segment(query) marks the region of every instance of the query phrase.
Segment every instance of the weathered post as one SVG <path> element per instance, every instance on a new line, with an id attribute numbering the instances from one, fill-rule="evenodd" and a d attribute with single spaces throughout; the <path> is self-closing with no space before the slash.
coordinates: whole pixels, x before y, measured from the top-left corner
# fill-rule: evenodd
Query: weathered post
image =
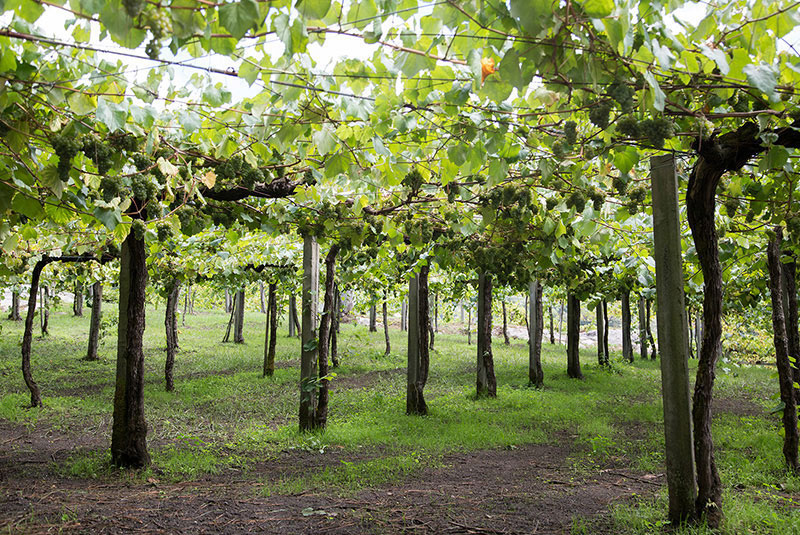
<path id="1" fill-rule="evenodd" d="M 678 200 L 678 185 L 674 156 L 670 155 L 651 157 L 651 176 L 653 207 L 654 239 L 654 255 L 656 267 L 656 288 L 658 301 L 657 316 L 658 340 L 661 363 L 666 455 L 666 465 L 669 502 L 669 520 L 676 525 L 695 516 L 696 484 L 689 386 L 688 361 L 688 332 L 685 307 Z"/>

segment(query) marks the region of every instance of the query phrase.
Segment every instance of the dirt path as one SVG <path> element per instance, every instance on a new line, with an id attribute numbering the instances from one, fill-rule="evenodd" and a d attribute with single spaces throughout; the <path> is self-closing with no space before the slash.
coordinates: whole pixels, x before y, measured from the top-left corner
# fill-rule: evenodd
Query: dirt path
<path id="1" fill-rule="evenodd" d="M 311 464 L 311 472 L 380 454 L 367 452 L 354 455 L 338 452 L 320 454 L 290 450 L 269 461 L 253 462 L 253 468 L 244 473 L 232 471 L 197 481 L 174 484 L 152 479 L 147 483 L 122 474 L 97 480 L 63 478 L 54 472 L 50 461 L 63 459 L 63 441 L 4 423 L 0 436 L 11 438 L 0 444 L 0 531 L 14 533 L 271 533 L 284 535 L 298 533 L 380 534 L 385 533 L 569 533 L 574 518 L 598 519 L 614 502 L 655 492 L 662 484 L 661 476 L 633 473 L 624 467 L 624 460 L 609 458 L 588 470 L 575 471 L 568 437 L 561 444 L 535 445 L 445 455 L 439 468 L 428 468 L 399 482 L 355 493 L 349 497 L 317 492 L 263 497 L 263 482 L 299 474 L 298 466 Z M 83 446 L 97 446 L 89 440 Z"/>

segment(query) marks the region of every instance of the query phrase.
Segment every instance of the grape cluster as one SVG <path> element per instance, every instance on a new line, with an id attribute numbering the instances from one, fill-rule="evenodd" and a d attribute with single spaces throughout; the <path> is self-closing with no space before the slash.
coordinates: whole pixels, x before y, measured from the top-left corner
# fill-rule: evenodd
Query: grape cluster
<path id="1" fill-rule="evenodd" d="M 612 185 L 617 192 L 621 195 L 625 194 L 627 187 L 628 181 L 626 176 L 615 176 L 612 181 Z"/>
<path id="2" fill-rule="evenodd" d="M 419 191 L 423 183 L 423 178 L 420 172 L 416 168 L 406 174 L 402 181 L 402 184 L 409 189 L 411 195 Z"/>
<path id="3" fill-rule="evenodd" d="M 548 197 L 546 200 L 546 208 L 548 211 L 552 211 L 559 203 L 559 199 L 557 197 L 553 196 L 554 197 Z"/>
<path id="4" fill-rule="evenodd" d="M 108 176 L 104 176 L 101 178 L 100 189 L 104 202 L 110 203 L 115 198 L 119 197 L 122 189 L 120 182 L 116 179 Z"/>
<path id="5" fill-rule="evenodd" d="M 595 104 L 590 110 L 589 115 L 590 121 L 599 128 L 604 129 L 608 126 L 610 112 L 612 108 L 612 104 L 608 101 L 604 101 Z"/>
<path id="6" fill-rule="evenodd" d="M 460 193 L 460 187 L 456 182 L 452 182 L 443 187 L 447 195 L 448 201 L 449 203 L 453 204 Z"/>
<path id="7" fill-rule="evenodd" d="M 786 224 L 788 232 L 790 238 L 795 244 L 800 243 L 800 216 L 797 214 L 791 214 L 791 216 L 787 219 Z"/>
<path id="8" fill-rule="evenodd" d="M 567 145 L 574 145 L 577 140 L 577 130 L 576 132 L 577 123 L 574 121 L 567 121 L 564 125 L 564 134 Z"/>
<path id="9" fill-rule="evenodd" d="M 632 110 L 635 106 L 634 98 L 635 93 L 634 89 L 630 87 L 626 84 L 621 82 L 615 82 L 607 87 L 606 91 L 607 95 L 614 99 L 620 106 L 623 111 L 628 112 Z"/>
<path id="10" fill-rule="evenodd" d="M 153 162 L 146 156 L 142 154 L 138 153 L 133 156 L 134 165 L 139 172 L 143 171 L 153 166 Z"/>
<path id="11" fill-rule="evenodd" d="M 132 153 L 138 151 L 138 141 L 134 135 L 127 133 L 112 135 L 108 136 L 107 140 L 109 145 L 114 148 L 121 151 L 131 152 Z"/>
<path id="12" fill-rule="evenodd" d="M 165 9 L 153 9 L 148 13 L 147 24 L 153 36 L 154 40 L 159 40 L 171 34 L 173 30 L 172 19 Z"/>
<path id="13" fill-rule="evenodd" d="M 586 204 L 586 199 L 581 191 L 576 190 L 567 197 L 566 202 L 567 207 L 574 207 L 577 212 L 583 212 Z"/>
<path id="14" fill-rule="evenodd" d="M 674 128 L 672 122 L 665 118 L 661 117 L 653 119 L 647 119 L 640 121 L 638 127 L 642 136 L 646 137 L 651 144 L 656 148 L 663 148 L 665 140 L 674 136 Z"/>
<path id="15" fill-rule="evenodd" d="M 132 231 L 136 239 L 140 240 L 144 240 L 145 236 L 146 228 L 144 221 L 137 219 L 132 222 L 131 232 Z"/>
<path id="16" fill-rule="evenodd" d="M 600 211 L 605 201 L 606 196 L 603 191 L 596 187 L 592 187 L 588 193 L 593 205 L 594 211 Z"/>
<path id="17" fill-rule="evenodd" d="M 50 142 L 53 149 L 59 160 L 57 167 L 57 171 L 59 179 L 64 182 L 68 181 L 69 177 L 69 172 L 72 166 L 72 160 L 81 149 L 81 143 L 73 137 L 65 135 L 59 134 L 52 137 Z"/>
<path id="18" fill-rule="evenodd" d="M 562 160 L 568 155 L 569 151 L 562 141 L 556 140 L 552 145 L 551 149 L 555 158 Z"/>
<path id="19" fill-rule="evenodd" d="M 631 138 L 638 138 L 641 134 L 639 127 L 639 123 L 635 117 L 630 115 L 626 115 L 619 119 L 616 124 L 617 132 L 624 136 Z"/>
<path id="20" fill-rule="evenodd" d="M 151 181 L 147 175 L 136 175 L 132 177 L 131 190 L 133 198 L 140 202 L 144 202 L 158 198 L 159 192 L 158 186 L 157 186 Z"/>
<path id="21" fill-rule="evenodd" d="M 145 4 L 145 0 L 122 0 L 126 12 L 131 18 L 135 18 L 141 13 L 143 9 Z"/>
<path id="22" fill-rule="evenodd" d="M 96 165 L 99 175 L 105 175 L 112 168 L 112 159 L 113 149 L 96 138 L 90 136 L 86 136 L 82 139 L 81 146 L 81 150 L 85 156 L 91 160 Z"/>
<path id="23" fill-rule="evenodd" d="M 157 237 L 160 242 L 165 242 L 172 238 L 173 234 L 172 227 L 168 223 L 162 222 L 157 225 Z"/>
<path id="24" fill-rule="evenodd" d="M 315 178 L 313 173 L 309 168 L 304 172 L 303 179 L 303 183 L 309 186 L 313 186 L 317 184 L 316 178 Z M 276 168 L 276 174 L 278 178 L 283 178 L 285 172 L 283 167 Z"/>
<path id="25" fill-rule="evenodd" d="M 736 112 L 745 112 L 750 111 L 750 102 L 746 94 L 740 93 L 731 97 L 728 102 Z"/>
<path id="26" fill-rule="evenodd" d="M 629 201 L 626 206 L 630 214 L 633 215 L 637 214 L 646 200 L 648 189 L 646 184 L 640 183 L 628 188 L 628 193 Z"/>
<path id="27" fill-rule="evenodd" d="M 724 202 L 724 206 L 727 213 L 729 217 L 733 218 L 736 214 L 740 207 L 740 204 L 738 199 L 731 197 Z"/>

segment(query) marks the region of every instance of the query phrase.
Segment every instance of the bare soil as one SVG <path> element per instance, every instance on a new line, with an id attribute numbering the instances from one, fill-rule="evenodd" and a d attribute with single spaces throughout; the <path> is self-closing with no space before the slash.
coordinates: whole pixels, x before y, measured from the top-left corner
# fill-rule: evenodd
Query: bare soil
<path id="1" fill-rule="evenodd" d="M 367 534 L 380 533 L 569 533 L 574 517 L 592 521 L 593 533 L 608 533 L 599 521 L 614 503 L 654 492 L 664 483 L 660 474 L 637 474 L 626 468 L 625 459 L 610 457 L 577 470 L 570 456 L 575 453 L 570 437 L 558 438 L 551 444 L 450 454 L 444 458 L 440 468 L 428 468 L 398 482 L 343 497 L 335 493 L 304 492 L 299 494 L 264 497 L 260 489 L 268 482 L 299 474 L 320 471 L 326 467 L 380 456 L 380 451 L 314 453 L 305 451 L 286 451 L 271 459 L 249 459 L 251 468 L 174 484 L 152 478 L 146 482 L 130 473 L 120 472 L 98 479 L 76 479 L 60 476 L 53 467 L 80 448 L 101 449 L 108 446 L 99 434 L 72 435 L 50 429 L 29 429 L 0 422 L 0 525 L 0 531 L 14 533 L 273 533 L 277 534 L 312 533 Z"/>

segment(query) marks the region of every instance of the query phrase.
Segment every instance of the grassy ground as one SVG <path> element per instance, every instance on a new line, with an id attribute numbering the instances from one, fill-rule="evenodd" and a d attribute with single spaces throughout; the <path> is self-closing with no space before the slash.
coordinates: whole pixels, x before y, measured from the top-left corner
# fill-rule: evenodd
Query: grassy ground
<path id="1" fill-rule="evenodd" d="M 448 455 L 496 448 L 511 450 L 535 443 L 568 446 L 574 474 L 586 474 L 613 457 L 645 476 L 664 473 L 658 362 L 621 363 L 618 354 L 611 370 L 597 367 L 593 349 L 583 353 L 585 381 L 567 379 L 563 347 L 545 344 L 543 358 L 546 386 L 540 391 L 527 387 L 527 344 L 516 339 L 509 347 L 496 338 L 493 346 L 498 385 L 498 399 L 474 401 L 474 350 L 462 335 L 437 335 L 426 393 L 430 414 L 423 418 L 405 416 L 405 333 L 392 331 L 392 355 L 383 356 L 383 333 L 368 333 L 364 326 L 343 325 L 340 344 L 341 365 L 333 379 L 328 430 L 322 434 L 299 434 L 296 428 L 299 340 L 287 338 L 285 327 L 279 333 L 276 376 L 262 379 L 264 315 L 247 313 L 244 345 L 221 344 L 228 316 L 217 312 L 204 312 L 185 318 L 175 370 L 176 392 L 167 394 L 163 387 L 163 312 L 149 308 L 146 342 L 146 413 L 153 466 L 144 472 L 126 476 L 139 480 L 189 481 L 225 472 L 252 473 L 261 496 L 290 494 L 311 489 L 337 496 L 351 496 L 362 490 L 400 482 L 414 474 L 444 466 Z M 75 446 L 68 456 L 51 464 L 59 476 L 115 480 L 122 476 L 108 468 L 114 373 L 115 339 L 111 333 L 103 342 L 99 362 L 83 362 L 89 318 L 74 318 L 65 312 L 51 315 L 51 336 L 34 340 L 32 368 L 44 396 L 44 410 L 25 409 L 28 398 L 18 367 L 21 324 L 3 321 L 0 337 L 0 421 L 75 437 Z M 800 533 L 800 481 L 783 470 L 778 417 L 770 414 L 777 381 L 770 369 L 724 363 L 719 370 L 714 428 L 717 459 L 723 479 L 726 520 L 722 533 Z M 616 505 L 604 519 L 574 517 L 572 533 L 595 533 L 601 523 L 613 533 L 650 533 L 664 525 L 667 492 L 660 484 L 656 493 Z M 255 468 L 289 451 L 310 457 L 332 452 L 345 455 L 337 465 L 329 463 L 314 470 L 290 469 L 273 478 Z M 702 528 L 686 528 L 678 533 L 705 533 Z"/>

